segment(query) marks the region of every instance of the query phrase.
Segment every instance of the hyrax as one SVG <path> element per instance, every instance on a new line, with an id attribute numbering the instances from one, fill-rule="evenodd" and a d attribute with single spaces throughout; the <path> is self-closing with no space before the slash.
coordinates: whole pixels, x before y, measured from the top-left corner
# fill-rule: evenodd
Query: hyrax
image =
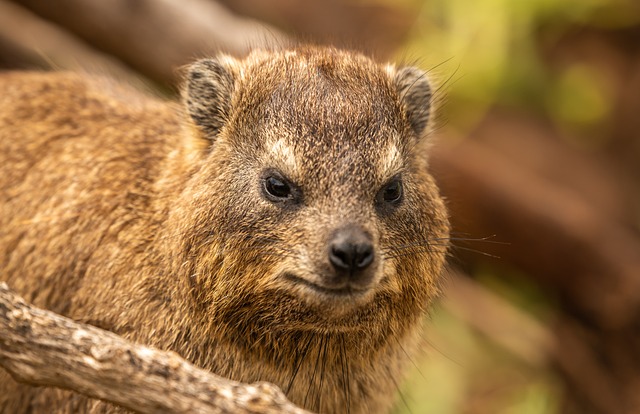
<path id="1" fill-rule="evenodd" d="M 286 51 L 256 51 L 241 61 L 227 56 L 199 61 L 189 67 L 181 105 L 161 102 L 106 81 L 62 73 L 3 73 L 0 82 L 0 277 L 33 304 L 114 332 L 134 341 L 177 352 L 198 366 L 242 382 L 268 381 L 278 385 L 294 403 L 314 411 L 329 413 L 380 413 L 390 409 L 405 366 L 417 346 L 421 318 L 437 293 L 448 237 L 448 217 L 436 186 L 426 167 L 431 90 L 422 70 L 377 64 L 362 55 L 328 48 L 307 47 Z M 111 412 L 118 408 L 62 390 L 35 388 L 16 383 L 4 371 L 0 373 L 0 412 Z"/>

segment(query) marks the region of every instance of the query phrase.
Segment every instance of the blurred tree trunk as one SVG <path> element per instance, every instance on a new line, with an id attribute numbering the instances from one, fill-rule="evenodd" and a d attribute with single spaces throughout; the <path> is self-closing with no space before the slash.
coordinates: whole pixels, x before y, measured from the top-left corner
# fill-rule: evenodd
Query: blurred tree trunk
<path id="1" fill-rule="evenodd" d="M 178 68 L 202 56 L 224 52 L 234 55 L 243 56 L 253 47 L 286 45 L 288 39 L 276 29 L 268 27 L 264 24 L 236 16 L 215 2 L 204 0 L 139 0 L 135 1 L 119 0 L 102 1 L 97 0 L 14 0 L 18 3 L 44 18 L 56 23 L 103 51 L 112 54 L 155 81 L 164 84 L 173 84 L 178 78 Z"/>
<path id="2" fill-rule="evenodd" d="M 129 83 L 138 83 L 140 76 L 114 57 L 100 52 L 60 27 L 40 18 L 28 10 L 5 0 L 0 0 L 0 64 L 6 67 L 21 68 L 59 68 L 77 70 L 89 70 L 93 69 Z"/>
<path id="3" fill-rule="evenodd" d="M 237 13 L 255 18 L 285 29 L 301 38 L 328 44 L 336 44 L 342 47 L 364 50 L 379 58 L 386 59 L 390 58 L 404 40 L 416 21 L 416 14 L 407 9 L 378 2 L 367 2 L 347 0 L 221 0 L 219 1 Z"/>

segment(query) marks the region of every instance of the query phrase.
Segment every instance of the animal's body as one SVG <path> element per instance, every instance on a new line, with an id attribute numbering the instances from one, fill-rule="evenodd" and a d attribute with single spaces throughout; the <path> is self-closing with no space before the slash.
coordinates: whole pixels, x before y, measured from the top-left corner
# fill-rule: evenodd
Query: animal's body
<path id="1" fill-rule="evenodd" d="M 378 65 L 361 55 L 321 48 L 306 48 L 283 52 L 255 52 L 243 60 L 222 57 L 193 64 L 187 76 L 183 104 L 163 102 L 101 80 L 75 74 L 53 73 L 0 73 L 0 278 L 33 304 L 109 330 L 131 340 L 179 353 L 196 365 L 242 382 L 268 381 L 279 385 L 293 402 L 314 411 L 363 413 L 380 412 L 390 408 L 405 366 L 418 341 L 421 319 L 437 292 L 448 238 L 448 218 L 436 186 L 427 169 L 426 142 L 431 91 L 421 70 Z M 62 390 L 34 388 L 15 382 L 0 369 L 0 413 L 110 411 L 118 408 Z"/>

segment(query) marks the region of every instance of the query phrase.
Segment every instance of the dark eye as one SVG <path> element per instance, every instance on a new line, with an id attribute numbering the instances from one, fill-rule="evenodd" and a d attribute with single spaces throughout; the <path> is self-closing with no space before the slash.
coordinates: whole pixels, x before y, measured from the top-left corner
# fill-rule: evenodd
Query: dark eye
<path id="1" fill-rule="evenodd" d="M 289 198 L 291 195 L 291 186 L 284 179 L 274 176 L 267 176 L 264 180 L 264 190 L 267 196 L 272 199 L 276 199 L 276 201 Z"/>
<path id="2" fill-rule="evenodd" d="M 277 170 L 270 168 L 263 171 L 261 175 L 261 191 L 264 197 L 271 202 L 280 204 L 283 207 L 293 207 L 302 203 L 303 199 L 303 194 L 299 187 Z"/>
<path id="3" fill-rule="evenodd" d="M 383 191 L 383 197 L 384 201 L 392 203 L 399 201 L 402 196 L 402 183 L 398 180 L 392 182 L 385 187 Z"/>
<path id="4" fill-rule="evenodd" d="M 379 205 L 384 206 L 391 207 L 388 205 L 394 206 L 398 204 L 402 201 L 403 195 L 403 188 L 401 179 L 398 177 L 393 179 L 380 189 L 377 198 Z"/>

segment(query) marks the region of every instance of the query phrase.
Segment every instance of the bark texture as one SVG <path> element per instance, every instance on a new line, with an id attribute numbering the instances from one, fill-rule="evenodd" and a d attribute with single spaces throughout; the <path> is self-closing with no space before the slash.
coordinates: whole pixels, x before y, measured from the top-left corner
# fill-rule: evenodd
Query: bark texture
<path id="1" fill-rule="evenodd" d="M 89 397 L 101 399 L 140 413 L 307 413 L 289 402 L 278 388 L 268 383 L 244 384 L 222 378 L 193 366 L 175 353 L 161 351 L 129 342 L 114 334 L 89 325 L 77 323 L 52 312 L 32 307 L 10 290 L 5 283 L 0 283 L 0 365 L 20 381 L 33 385 L 58 387 L 73 390 Z"/>

